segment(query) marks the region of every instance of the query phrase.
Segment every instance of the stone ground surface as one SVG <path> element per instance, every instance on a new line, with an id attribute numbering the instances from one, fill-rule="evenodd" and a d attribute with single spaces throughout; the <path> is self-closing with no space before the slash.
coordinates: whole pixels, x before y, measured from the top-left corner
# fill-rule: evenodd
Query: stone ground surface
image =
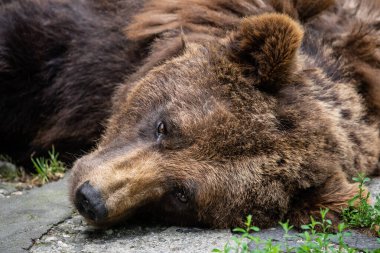
<path id="1" fill-rule="evenodd" d="M 8 253 L 17 252 L 92 252 L 96 253 L 105 252 L 208 252 L 215 248 L 223 248 L 224 244 L 231 238 L 232 234 L 229 230 L 209 230 L 194 228 L 131 225 L 120 228 L 115 228 L 104 230 L 98 230 L 86 224 L 79 215 L 74 212 L 69 203 L 67 193 L 67 178 L 57 182 L 48 184 L 40 188 L 22 191 L 17 191 L 12 185 L 0 183 L 0 252 Z M 346 241 L 350 246 L 362 249 L 380 249 L 380 244 L 373 238 L 354 232 L 352 236 Z M 274 242 L 283 242 L 283 231 L 279 228 L 271 228 L 255 234 L 263 239 L 272 238 Z M 369 187 L 370 191 L 375 195 L 380 194 L 380 177 L 373 180 Z M 288 241 L 291 247 L 302 240 L 293 232 L 294 237 Z"/>

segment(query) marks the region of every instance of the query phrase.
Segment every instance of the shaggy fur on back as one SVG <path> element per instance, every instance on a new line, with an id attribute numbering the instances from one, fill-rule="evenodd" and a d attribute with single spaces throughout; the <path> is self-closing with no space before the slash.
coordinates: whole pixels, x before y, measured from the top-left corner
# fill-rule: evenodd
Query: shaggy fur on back
<path id="1" fill-rule="evenodd" d="M 141 1 L 84 1 L 15 0 L 0 2 L 0 153 L 12 156 L 14 160 L 30 168 L 30 155 L 42 156 L 54 146 L 60 153 L 60 159 L 70 162 L 94 145 L 103 130 L 103 125 L 110 112 L 112 94 L 117 86 L 124 80 L 125 76 L 131 73 L 144 55 L 144 43 L 137 44 L 128 40 L 122 33 L 122 27 L 128 24 L 129 16 L 142 5 Z"/>

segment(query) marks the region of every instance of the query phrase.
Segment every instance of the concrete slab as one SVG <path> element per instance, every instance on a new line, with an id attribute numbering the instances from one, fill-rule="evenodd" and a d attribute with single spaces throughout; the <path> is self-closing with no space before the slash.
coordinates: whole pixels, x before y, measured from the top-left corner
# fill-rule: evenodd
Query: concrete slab
<path id="1" fill-rule="evenodd" d="M 222 248 L 231 236 L 230 230 L 208 230 L 193 228 L 167 227 L 158 226 L 152 227 L 134 226 L 104 230 L 96 230 L 86 225 L 77 214 L 76 216 L 55 227 L 32 247 L 31 252 L 37 253 L 58 252 L 103 252 L 116 253 L 120 252 L 137 253 L 154 253 L 181 252 L 187 253 L 200 252 L 211 252 L 212 248 Z"/>
<path id="2" fill-rule="evenodd" d="M 29 191 L 25 191 L 22 195 L 15 195 L 8 198 L 0 198 L 0 252 L 5 252 L 9 253 L 18 252 L 22 252 L 29 248 L 33 244 L 33 240 L 39 238 L 45 233 L 54 225 L 66 219 L 71 216 L 72 212 L 68 198 L 67 191 L 67 179 L 60 180 L 62 181 L 50 183 L 41 188 L 36 188 Z"/>

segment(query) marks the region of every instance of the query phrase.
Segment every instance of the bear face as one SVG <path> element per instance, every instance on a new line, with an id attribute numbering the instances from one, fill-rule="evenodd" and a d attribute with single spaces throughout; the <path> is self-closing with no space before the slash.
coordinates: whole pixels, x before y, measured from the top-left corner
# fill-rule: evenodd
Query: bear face
<path id="1" fill-rule="evenodd" d="M 301 26 L 286 15 L 278 14 L 264 14 L 244 19 L 237 30 L 224 39 L 217 39 L 203 43 L 187 43 L 179 54 L 149 71 L 132 85 L 122 86 L 115 99 L 113 113 L 108 123 L 107 130 L 96 150 L 77 161 L 72 171 L 71 194 L 72 200 L 79 210 L 90 222 L 100 225 L 107 224 L 140 214 L 156 216 L 163 221 L 183 225 L 202 225 L 221 228 L 241 225 L 246 215 L 252 214 L 255 225 L 262 227 L 274 225 L 280 220 L 289 218 L 294 225 L 307 221 L 308 217 L 322 207 L 330 208 L 333 215 L 339 212 L 346 202 L 357 193 L 356 186 L 347 182 L 347 178 L 354 169 L 354 152 L 351 142 L 339 132 L 341 118 L 315 97 L 321 81 L 315 77 L 319 69 L 310 67 L 310 62 L 300 48 L 302 43 L 303 33 Z M 377 161 L 377 149 L 362 162 L 372 168 Z M 369 137 L 378 134 L 368 130 Z"/>

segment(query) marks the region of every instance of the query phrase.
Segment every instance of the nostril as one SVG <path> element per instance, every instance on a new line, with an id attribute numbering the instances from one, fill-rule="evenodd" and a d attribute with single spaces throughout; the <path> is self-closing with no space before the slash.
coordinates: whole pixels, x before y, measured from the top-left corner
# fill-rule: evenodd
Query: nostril
<path id="1" fill-rule="evenodd" d="M 79 201 L 78 206 L 79 204 L 79 208 L 77 208 L 81 210 L 78 210 L 88 214 L 91 219 L 93 219 L 95 218 L 95 214 L 92 210 L 93 207 L 92 206 L 88 200 L 84 195 L 82 201 Z"/>
<path id="2" fill-rule="evenodd" d="M 89 181 L 87 181 L 81 185 L 76 192 L 75 201 L 75 205 L 79 212 L 85 217 L 97 222 L 103 220 L 107 215 L 107 210 L 101 196 L 100 192 L 90 185 Z"/>

